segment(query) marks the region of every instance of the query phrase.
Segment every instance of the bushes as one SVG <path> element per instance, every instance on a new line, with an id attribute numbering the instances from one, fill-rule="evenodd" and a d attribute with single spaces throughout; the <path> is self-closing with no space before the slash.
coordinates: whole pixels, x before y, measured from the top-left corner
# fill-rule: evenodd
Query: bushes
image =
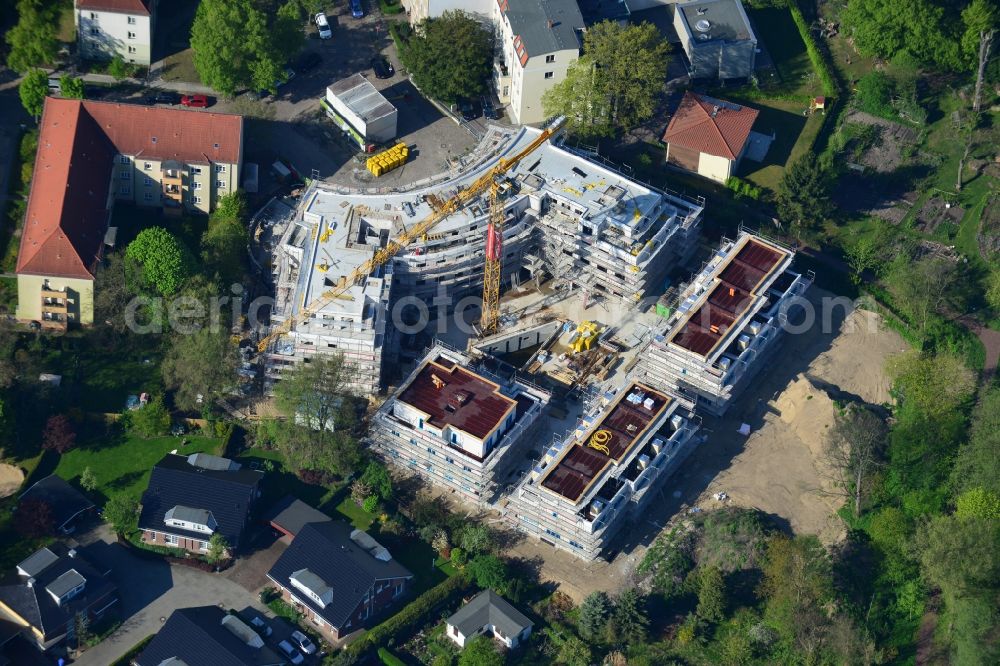
<path id="1" fill-rule="evenodd" d="M 380 0 L 380 7 L 383 15 L 395 15 L 403 12 L 403 8 L 399 0 Z"/>
<path id="2" fill-rule="evenodd" d="M 469 584 L 460 574 L 449 578 L 426 592 L 403 608 L 400 612 L 373 628 L 363 636 L 346 648 L 346 651 L 355 656 L 359 656 L 378 645 L 383 645 L 407 631 L 413 630 L 419 623 L 423 622 L 450 600 L 463 592 Z"/>
<path id="3" fill-rule="evenodd" d="M 155 636 L 155 633 L 141 640 L 120 658 L 112 663 L 111 666 L 129 666 L 132 662 L 132 660 L 140 654 L 152 640 Z"/>
<path id="4" fill-rule="evenodd" d="M 762 188 L 755 186 L 748 182 L 740 178 L 734 176 L 727 179 L 726 184 L 727 188 L 733 192 L 737 200 L 745 198 L 748 198 L 754 201 L 759 201 L 762 196 L 763 192 Z"/>
<path id="5" fill-rule="evenodd" d="M 887 75 L 879 71 L 871 71 L 863 76 L 857 83 L 856 100 L 859 108 L 863 111 L 884 118 L 894 119 L 896 115 L 891 102 L 894 90 L 894 83 Z"/>
<path id="6" fill-rule="evenodd" d="M 385 666 L 405 666 L 405 663 L 385 648 L 378 648 L 378 655 L 380 659 Z"/>

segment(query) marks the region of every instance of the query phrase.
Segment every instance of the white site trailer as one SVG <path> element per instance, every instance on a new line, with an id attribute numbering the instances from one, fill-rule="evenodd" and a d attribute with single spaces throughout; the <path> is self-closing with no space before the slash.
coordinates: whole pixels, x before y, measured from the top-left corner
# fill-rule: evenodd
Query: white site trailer
<path id="1" fill-rule="evenodd" d="M 363 148 L 371 144 L 387 143 L 396 137 L 398 111 L 362 74 L 355 74 L 327 87 L 324 108 L 329 116 L 357 143 Z"/>

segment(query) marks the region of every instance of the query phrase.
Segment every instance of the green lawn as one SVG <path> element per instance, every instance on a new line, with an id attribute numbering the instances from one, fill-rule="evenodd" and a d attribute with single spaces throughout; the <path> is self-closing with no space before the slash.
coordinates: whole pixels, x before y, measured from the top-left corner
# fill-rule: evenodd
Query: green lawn
<path id="1" fill-rule="evenodd" d="M 365 531 L 369 530 L 376 517 L 376 516 L 366 511 L 355 502 L 348 494 L 336 507 L 336 511 L 356 528 Z"/>
<path id="2" fill-rule="evenodd" d="M 799 102 L 775 99 L 755 99 L 743 101 L 748 105 L 758 109 L 760 113 L 754 125 L 754 131 L 762 134 L 775 136 L 764 161 L 759 163 L 744 159 L 741 165 L 741 176 L 760 186 L 775 190 L 783 174 L 785 165 L 808 151 L 821 127 L 824 118 L 821 114 L 803 115 L 804 105 Z"/>
<path id="3" fill-rule="evenodd" d="M 213 438 L 194 436 L 177 437 L 169 436 L 145 440 L 140 438 L 120 434 L 103 437 L 93 437 L 67 453 L 62 455 L 55 470 L 56 474 L 69 481 L 76 480 L 88 465 L 96 476 L 99 484 L 96 492 L 106 497 L 118 493 L 125 493 L 139 499 L 147 484 L 152 467 L 165 455 L 175 449 L 183 455 L 198 452 L 220 453 L 221 440 Z M 182 447 L 181 442 L 186 439 L 189 443 Z"/>
<path id="4" fill-rule="evenodd" d="M 167 81 L 200 83 L 201 81 L 193 62 L 193 50 L 189 47 L 165 57 L 161 74 L 163 79 Z"/>
<path id="5" fill-rule="evenodd" d="M 762 80 L 760 86 L 766 89 L 774 86 L 787 94 L 813 96 L 822 94 L 822 86 L 817 75 L 813 70 L 806 49 L 789 10 L 783 7 L 764 8 L 748 10 L 748 14 L 753 21 L 757 36 L 773 60 L 777 74 L 778 82 Z"/>
<path id="6" fill-rule="evenodd" d="M 321 507 L 330 502 L 343 486 L 329 487 L 305 483 L 293 472 L 285 468 L 281 454 L 277 451 L 258 448 L 251 448 L 235 458 L 242 464 L 261 467 L 266 461 L 270 461 L 272 468 L 267 474 L 263 486 L 262 507 L 268 507 L 288 495 L 295 497 L 314 507 Z"/>
<path id="7" fill-rule="evenodd" d="M 59 42 L 68 45 L 74 44 L 76 40 L 76 31 L 74 19 L 74 14 L 73 3 L 66 3 L 66 5 L 60 9 L 59 18 L 59 24 L 56 37 Z"/>

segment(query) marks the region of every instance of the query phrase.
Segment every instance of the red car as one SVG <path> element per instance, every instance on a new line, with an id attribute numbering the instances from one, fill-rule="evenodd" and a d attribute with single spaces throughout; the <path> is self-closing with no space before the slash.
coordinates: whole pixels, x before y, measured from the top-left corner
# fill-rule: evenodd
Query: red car
<path id="1" fill-rule="evenodd" d="M 209 101 L 207 96 L 203 95 L 183 95 L 181 98 L 181 105 L 189 107 L 205 108 L 209 106 Z"/>

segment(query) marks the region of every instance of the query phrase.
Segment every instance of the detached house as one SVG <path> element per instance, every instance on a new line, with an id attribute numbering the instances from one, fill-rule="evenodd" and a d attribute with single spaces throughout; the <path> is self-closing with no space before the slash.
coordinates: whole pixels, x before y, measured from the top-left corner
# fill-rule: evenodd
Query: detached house
<path id="1" fill-rule="evenodd" d="M 84 100 L 46 98 L 40 123 L 38 147 L 17 262 L 18 296 L 17 318 L 21 321 L 39 321 L 43 327 L 65 330 L 70 322 L 85 325 L 93 323 L 93 285 L 95 268 L 103 257 L 112 209 L 118 201 L 178 214 L 184 211 L 210 213 L 221 196 L 237 190 L 242 162 L 242 116 Z"/>
<path id="2" fill-rule="evenodd" d="M 80 618 L 86 618 L 91 626 L 114 610 L 119 599 L 117 586 L 108 579 L 110 572 L 85 559 L 78 551 L 57 543 L 37 551 L 17 565 L 16 571 L 7 576 L 0 584 L 0 618 L 24 627 L 24 635 L 34 641 L 40 650 L 45 650 L 65 640 L 73 642 Z"/>
<path id="3" fill-rule="evenodd" d="M 149 643 L 131 663 L 135 666 L 284 666 L 288 662 L 266 645 L 261 635 L 231 612 L 227 612 L 216 606 L 205 606 L 178 609 L 174 611 Z"/>
<path id="4" fill-rule="evenodd" d="M 482 634 L 488 635 L 502 642 L 508 649 L 515 648 L 530 636 L 533 625 L 531 621 L 502 597 L 491 590 L 485 590 L 472 599 L 446 620 L 446 635 L 460 647 L 464 647 L 469 639 Z"/>
<path id="5" fill-rule="evenodd" d="M 759 110 L 692 92 L 686 92 L 670 122 L 662 139 L 666 146 L 666 163 L 722 183 L 735 174 L 750 145 L 751 130 L 759 114 Z"/>
<path id="6" fill-rule="evenodd" d="M 155 24 L 157 0 L 76 0 L 74 14 L 79 52 L 86 59 L 110 59 L 119 54 L 126 62 L 149 67 L 151 61 Z"/>
<path id="7" fill-rule="evenodd" d="M 229 459 L 202 453 L 186 456 L 168 454 L 153 468 L 148 487 L 142 498 L 142 507 L 138 523 L 144 543 L 182 549 L 201 555 L 208 550 L 209 541 L 214 534 L 219 534 L 226 540 L 231 554 L 239 550 L 255 504 L 260 495 L 261 472 L 244 468 Z"/>
<path id="8" fill-rule="evenodd" d="M 294 606 L 327 637 L 335 641 L 364 626 L 365 622 L 392 604 L 404 594 L 413 576 L 411 572 L 393 558 L 387 550 L 366 533 L 342 521 L 307 522 L 268 573 L 268 578 L 281 589 L 283 598 Z"/>

